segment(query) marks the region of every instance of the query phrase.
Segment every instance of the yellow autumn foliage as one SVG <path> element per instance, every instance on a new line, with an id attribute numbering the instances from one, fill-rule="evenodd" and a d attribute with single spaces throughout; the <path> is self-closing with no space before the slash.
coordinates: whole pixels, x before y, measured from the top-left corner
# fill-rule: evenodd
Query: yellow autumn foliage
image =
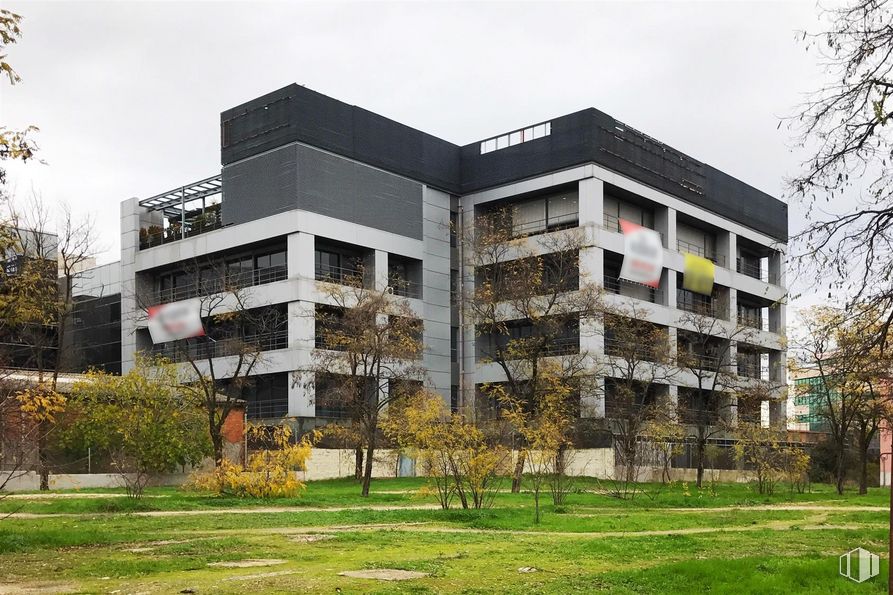
<path id="1" fill-rule="evenodd" d="M 15 397 L 18 404 L 19 411 L 34 423 L 54 423 L 56 416 L 65 409 L 66 397 L 53 390 L 47 384 L 43 383 L 35 387 L 27 388 L 17 393 Z"/>
<path id="2" fill-rule="evenodd" d="M 306 485 L 297 478 L 297 471 L 305 470 L 312 451 L 312 445 L 318 434 L 314 433 L 306 435 L 296 442 L 292 441 L 293 431 L 288 425 L 270 427 L 251 425 L 248 429 L 249 438 L 266 442 L 271 446 L 251 453 L 246 466 L 225 460 L 213 470 L 195 472 L 183 488 L 198 491 L 207 491 L 244 498 L 281 498 L 298 496 Z"/>

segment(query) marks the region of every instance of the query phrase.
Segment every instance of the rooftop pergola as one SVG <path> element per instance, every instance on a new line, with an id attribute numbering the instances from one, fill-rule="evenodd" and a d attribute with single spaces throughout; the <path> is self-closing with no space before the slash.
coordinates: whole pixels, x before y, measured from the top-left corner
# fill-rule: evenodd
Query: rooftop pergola
<path id="1" fill-rule="evenodd" d="M 139 205 L 151 211 L 163 211 L 164 215 L 169 217 L 174 216 L 184 217 L 188 207 L 200 200 L 202 211 L 206 207 L 206 198 L 222 193 L 222 178 L 221 173 L 202 180 L 185 185 L 139 201 Z"/>

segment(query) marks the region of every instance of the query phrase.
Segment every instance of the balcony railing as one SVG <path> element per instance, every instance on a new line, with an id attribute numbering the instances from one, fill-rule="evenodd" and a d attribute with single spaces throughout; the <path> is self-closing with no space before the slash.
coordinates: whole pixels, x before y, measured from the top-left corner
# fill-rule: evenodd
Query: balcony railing
<path id="1" fill-rule="evenodd" d="M 604 341 L 605 349 L 605 353 L 610 356 L 619 357 L 626 357 L 630 358 L 635 357 L 647 361 L 654 361 L 658 359 L 658 347 L 644 343 L 624 341 L 613 337 L 605 337 Z"/>
<path id="2" fill-rule="evenodd" d="M 694 313 L 699 315 L 725 319 L 726 317 L 721 306 L 715 298 L 695 293 L 685 289 L 677 289 L 677 308 L 681 310 Z"/>
<path id="3" fill-rule="evenodd" d="M 713 262 L 717 265 L 724 268 L 726 267 L 726 260 L 725 256 L 711 251 L 707 251 L 704 246 L 691 243 L 681 239 L 677 241 L 677 251 L 684 253 L 689 253 L 704 258 Z"/>
<path id="4" fill-rule="evenodd" d="M 718 371 L 722 365 L 722 361 L 720 357 L 716 355 L 687 352 L 680 350 L 678 355 L 679 363 L 681 367 L 691 368 L 710 371 Z"/>
<path id="5" fill-rule="evenodd" d="M 288 397 L 280 397 L 262 400 L 248 400 L 246 413 L 249 419 L 278 418 L 286 416 L 288 412 Z"/>
<path id="6" fill-rule="evenodd" d="M 219 217 L 210 218 L 203 222 L 191 222 L 187 221 L 187 226 L 184 234 L 182 227 L 173 225 L 166 228 L 162 228 L 154 226 L 149 228 L 141 228 L 139 234 L 139 247 L 142 249 L 153 247 L 192 237 L 222 228 L 223 224 Z"/>
<path id="7" fill-rule="evenodd" d="M 642 284 L 615 277 L 604 276 L 604 286 L 607 292 L 626 297 L 629 297 L 657 304 L 664 304 L 663 292 L 658 289 Z"/>
<path id="8" fill-rule="evenodd" d="M 227 274 L 215 279 L 204 279 L 179 287 L 158 290 L 150 295 L 150 303 L 154 305 L 178 301 L 200 296 L 205 296 L 226 291 L 231 291 L 247 287 L 280 281 L 287 279 L 287 266 L 277 266 L 232 274 Z"/>
<path id="9" fill-rule="evenodd" d="M 359 267 L 343 267 L 317 264 L 315 270 L 315 276 L 316 280 L 335 284 L 359 286 L 364 284 L 364 271 Z"/>
<path id="10" fill-rule="evenodd" d="M 422 296 L 422 284 L 404 279 L 392 278 L 389 282 L 390 291 L 395 295 L 410 298 L 420 299 Z"/>
<path id="11" fill-rule="evenodd" d="M 575 212 L 533 221 L 513 222 L 511 232 L 513 237 L 522 237 L 577 227 L 579 223 L 579 212 Z"/>
<path id="12" fill-rule="evenodd" d="M 288 334 L 286 329 L 238 338 L 224 339 L 214 341 L 208 338 L 198 338 L 189 343 L 167 343 L 155 346 L 152 350 L 153 354 L 160 355 L 174 362 L 179 362 L 237 355 L 243 353 L 253 353 L 257 351 L 269 351 L 286 348 L 288 344 Z"/>
<path id="13" fill-rule="evenodd" d="M 551 357 L 578 354 L 581 347 L 578 335 L 553 338 L 546 343 L 540 353 L 540 357 Z M 479 346 L 477 356 L 478 361 L 485 360 L 491 360 L 496 357 L 497 349 L 485 335 L 477 338 Z M 533 337 L 526 337 L 522 339 L 512 339 L 512 355 L 505 354 L 506 359 L 522 359 L 526 358 L 524 341 Z M 536 347 L 531 346 L 531 351 Z"/>
<path id="14" fill-rule="evenodd" d="M 745 326 L 759 330 L 766 330 L 766 324 L 765 324 L 761 314 L 738 310 L 737 319 L 739 324 Z"/>
<path id="15" fill-rule="evenodd" d="M 737 372 L 738 376 L 754 379 L 767 379 L 769 375 L 769 368 L 757 362 L 743 361 L 739 360 L 737 363 Z"/>
<path id="16" fill-rule="evenodd" d="M 612 214 L 604 213 L 603 218 L 604 228 L 611 232 L 623 233 L 620 224 L 620 218 Z M 664 234 L 661 232 L 657 232 L 661 238 L 661 242 L 665 247 Z"/>
<path id="17" fill-rule="evenodd" d="M 761 281 L 768 282 L 768 271 L 763 269 L 760 262 L 738 257 L 736 260 L 736 268 L 737 272 Z"/>

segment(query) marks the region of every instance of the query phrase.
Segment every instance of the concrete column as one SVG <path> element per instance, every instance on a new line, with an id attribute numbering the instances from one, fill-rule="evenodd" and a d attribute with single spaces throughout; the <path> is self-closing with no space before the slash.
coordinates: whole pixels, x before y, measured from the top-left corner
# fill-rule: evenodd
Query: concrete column
<path id="1" fill-rule="evenodd" d="M 670 417 L 674 420 L 678 420 L 678 408 L 679 404 L 678 387 L 677 385 L 669 385 L 667 397 L 670 408 Z"/>
<path id="2" fill-rule="evenodd" d="M 717 234 L 716 243 L 717 256 L 721 256 L 719 265 L 732 271 L 736 271 L 737 243 L 737 236 L 734 232 L 726 231 L 721 231 Z"/>
<path id="3" fill-rule="evenodd" d="M 315 279 L 315 235 L 301 232 L 290 234 L 287 239 L 287 259 L 288 277 L 311 280 Z"/>
<path id="4" fill-rule="evenodd" d="M 146 313 L 140 308 L 139 297 L 146 294 L 146 288 L 137 273 L 137 261 L 139 250 L 139 232 L 141 227 L 147 228 L 151 225 L 161 225 L 163 221 L 161 212 L 149 212 L 139 206 L 139 198 L 132 198 L 122 202 L 120 206 L 121 222 L 121 313 L 122 373 L 127 373 L 134 366 L 136 351 L 146 347 L 145 340 L 140 341 L 137 332 L 137 322 L 144 319 Z"/>
<path id="5" fill-rule="evenodd" d="M 678 354 L 678 328 L 674 327 L 668 327 L 669 353 L 672 361 L 674 361 Z"/>
<path id="6" fill-rule="evenodd" d="M 588 391 L 581 395 L 581 410 L 580 414 L 581 418 L 592 418 L 603 419 L 605 415 L 604 378 L 600 377 L 593 382 L 594 386 L 590 387 Z"/>
<path id="7" fill-rule="evenodd" d="M 289 375 L 288 404 L 288 417 L 315 417 L 315 388 L 313 385 L 313 379 L 310 373 L 305 371 L 291 371 Z"/>
<path id="8" fill-rule="evenodd" d="M 769 282 L 784 287 L 786 286 L 786 279 L 785 260 L 783 252 L 780 250 L 773 250 L 768 259 L 768 268 Z"/>
<path id="9" fill-rule="evenodd" d="M 662 217 L 666 217 L 666 230 L 658 229 L 658 230 L 665 234 L 665 247 L 672 251 L 677 251 L 677 212 L 675 209 L 667 207 L 664 211 Z"/>
<path id="10" fill-rule="evenodd" d="M 737 293 L 738 293 L 737 289 L 730 287 L 728 290 L 728 320 L 734 325 L 738 325 Z"/>
<path id="11" fill-rule="evenodd" d="M 721 402 L 720 417 L 731 427 L 737 427 L 738 417 L 737 404 L 738 400 L 736 396 L 730 395 L 724 395 Z"/>
<path id="12" fill-rule="evenodd" d="M 600 180 L 596 178 L 587 178 L 580 181 L 578 186 L 579 194 L 579 226 L 602 226 L 604 218 L 604 183 Z"/>
<path id="13" fill-rule="evenodd" d="M 388 286 L 388 252 L 375 249 L 373 261 L 374 288 L 379 291 L 384 291 Z"/>
<path id="14" fill-rule="evenodd" d="M 303 416 L 310 417 L 315 416 L 315 405 L 313 397 L 312 377 L 308 371 L 312 364 L 313 351 L 315 344 L 315 304 L 308 301 L 295 301 L 288 304 L 288 348 L 295 350 L 296 362 L 296 369 L 289 374 L 288 411 L 288 416 L 299 417 Z"/>
<path id="15" fill-rule="evenodd" d="M 677 308 L 677 272 L 674 270 L 665 268 L 662 272 L 661 288 L 663 288 L 664 294 L 665 305 L 672 309 Z"/>

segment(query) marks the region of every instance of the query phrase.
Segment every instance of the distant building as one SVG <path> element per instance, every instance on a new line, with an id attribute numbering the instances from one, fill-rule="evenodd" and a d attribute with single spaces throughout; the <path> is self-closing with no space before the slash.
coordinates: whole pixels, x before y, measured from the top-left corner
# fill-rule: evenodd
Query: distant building
<path id="1" fill-rule="evenodd" d="M 792 371 L 790 379 L 792 392 L 789 397 L 788 428 L 792 430 L 819 432 L 823 432 L 827 429 L 824 421 L 820 414 L 822 408 L 827 403 L 823 390 L 824 386 L 817 371 L 808 368 Z"/>

